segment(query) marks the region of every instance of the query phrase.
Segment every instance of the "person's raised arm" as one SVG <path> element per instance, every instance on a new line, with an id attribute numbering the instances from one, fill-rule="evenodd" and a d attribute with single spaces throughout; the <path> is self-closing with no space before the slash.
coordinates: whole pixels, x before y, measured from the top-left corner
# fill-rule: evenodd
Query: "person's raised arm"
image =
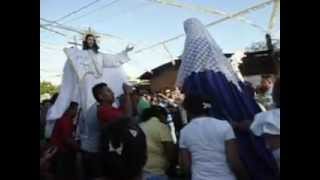
<path id="1" fill-rule="evenodd" d="M 190 151 L 188 149 L 188 143 L 186 134 L 183 129 L 182 129 L 180 133 L 179 148 L 179 164 L 183 172 L 188 176 L 190 176 L 191 172 L 192 157 Z"/>
<path id="2" fill-rule="evenodd" d="M 130 59 L 128 56 L 128 52 L 132 51 L 133 49 L 133 47 L 127 46 L 126 49 L 121 52 L 117 54 L 109 54 L 101 53 L 103 57 L 103 66 L 108 68 L 113 67 L 118 67 L 131 60 Z"/>
<path id="3" fill-rule="evenodd" d="M 124 98 L 124 104 L 122 105 L 124 113 L 125 116 L 130 117 L 132 116 L 132 104 L 131 95 L 133 91 L 131 86 L 128 85 L 124 83 L 123 86 L 124 96 L 125 100 Z"/>
<path id="4" fill-rule="evenodd" d="M 170 164 L 171 163 L 174 162 L 176 155 L 177 149 L 173 141 L 173 138 L 171 134 L 170 130 L 168 126 L 162 123 L 161 123 L 159 127 L 159 132 L 162 145 L 163 145 L 164 151 L 166 158 Z"/>
<path id="5" fill-rule="evenodd" d="M 239 154 L 237 141 L 236 139 L 232 139 L 225 142 L 226 149 L 227 159 L 228 162 L 230 167 L 236 176 L 239 180 L 244 180 L 249 179 L 248 175 L 244 166 L 240 159 Z"/>
<path id="6" fill-rule="evenodd" d="M 188 150 L 184 148 L 180 148 L 179 157 L 179 163 L 181 168 L 186 175 L 190 176 L 191 172 L 191 165 L 192 161 L 191 154 Z"/>
<path id="7" fill-rule="evenodd" d="M 239 180 L 244 180 L 248 179 L 248 175 L 245 168 L 240 159 L 239 154 L 238 146 L 238 142 L 235 135 L 234 131 L 230 124 L 226 122 L 226 126 L 220 128 L 224 128 L 224 138 L 227 162 L 228 162 L 230 168 L 234 173 Z"/>
<path id="8" fill-rule="evenodd" d="M 175 159 L 177 156 L 177 150 L 176 145 L 172 142 L 162 142 L 162 144 L 164 148 L 165 155 L 168 161 L 169 162 L 171 163 L 175 161 Z"/>
<path id="9" fill-rule="evenodd" d="M 40 159 L 40 169 L 43 168 L 43 167 L 48 160 L 49 160 L 55 155 L 58 150 L 58 148 L 54 146 L 51 147 L 45 151 L 43 155 Z"/>
<path id="10" fill-rule="evenodd" d="M 66 146 L 71 148 L 76 151 L 77 151 L 81 148 L 80 147 L 76 140 L 75 141 L 75 137 L 73 137 L 73 132 L 75 131 L 70 131 L 66 129 L 64 129 L 63 128 L 62 133 L 65 138 L 63 141 L 63 142 Z"/>

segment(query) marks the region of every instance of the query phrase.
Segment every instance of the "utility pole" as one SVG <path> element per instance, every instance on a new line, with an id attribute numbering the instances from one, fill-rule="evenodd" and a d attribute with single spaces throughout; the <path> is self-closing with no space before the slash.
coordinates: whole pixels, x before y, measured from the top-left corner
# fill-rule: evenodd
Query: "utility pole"
<path id="1" fill-rule="evenodd" d="M 270 34 L 266 34 L 266 43 L 268 50 L 269 57 L 271 57 L 271 60 L 274 67 L 273 66 L 274 70 L 275 73 L 277 77 L 278 76 L 280 75 L 280 62 L 278 62 L 276 57 L 275 56 L 274 47 L 272 43 L 272 40 Z"/>
<path id="2" fill-rule="evenodd" d="M 77 38 L 75 35 L 73 39 L 75 40 L 72 42 L 67 42 L 70 44 L 74 45 L 75 47 L 80 46 L 81 46 L 83 45 L 77 42 Z"/>

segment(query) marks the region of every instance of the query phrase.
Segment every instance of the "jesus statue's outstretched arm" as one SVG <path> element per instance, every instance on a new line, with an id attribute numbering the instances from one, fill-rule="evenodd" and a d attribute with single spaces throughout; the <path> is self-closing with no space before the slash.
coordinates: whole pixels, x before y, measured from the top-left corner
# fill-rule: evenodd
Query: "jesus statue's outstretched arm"
<path id="1" fill-rule="evenodd" d="M 121 52 L 117 54 L 109 54 L 101 53 L 103 57 L 103 67 L 118 67 L 131 60 L 130 59 L 128 56 L 128 52 L 132 50 L 134 48 L 128 46 L 126 49 Z"/>

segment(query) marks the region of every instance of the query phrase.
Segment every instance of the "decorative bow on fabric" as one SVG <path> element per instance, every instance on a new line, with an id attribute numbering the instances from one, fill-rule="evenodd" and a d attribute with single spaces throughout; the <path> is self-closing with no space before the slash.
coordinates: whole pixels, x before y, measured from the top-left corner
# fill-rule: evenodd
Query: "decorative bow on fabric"
<path id="1" fill-rule="evenodd" d="M 134 130 L 130 129 L 129 131 L 133 137 L 136 137 L 138 133 L 136 130 Z"/>
<path id="2" fill-rule="evenodd" d="M 114 148 L 111 142 L 109 142 L 109 152 L 115 152 L 119 155 L 121 155 L 123 150 L 123 145 L 122 142 L 118 148 Z"/>
<path id="3" fill-rule="evenodd" d="M 209 103 L 204 103 L 206 102 L 202 103 L 203 107 L 203 109 L 209 109 L 213 106 Z"/>

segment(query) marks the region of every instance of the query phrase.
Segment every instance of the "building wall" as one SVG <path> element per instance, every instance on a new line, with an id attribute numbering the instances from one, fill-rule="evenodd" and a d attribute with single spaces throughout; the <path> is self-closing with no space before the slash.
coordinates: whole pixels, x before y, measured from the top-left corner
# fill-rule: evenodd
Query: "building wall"
<path id="1" fill-rule="evenodd" d="M 245 76 L 244 79 L 252 84 L 255 89 L 260 83 L 261 81 L 261 75 L 254 75 L 252 76 Z"/>
<path id="2" fill-rule="evenodd" d="M 162 90 L 168 88 L 174 89 L 175 87 L 175 83 L 177 74 L 177 70 L 171 69 L 169 70 L 163 71 L 159 76 L 155 77 L 150 81 L 151 87 L 150 87 L 152 92 L 154 92 Z M 244 78 L 245 80 L 250 82 L 255 87 L 259 85 L 261 80 L 261 75 L 254 75 L 252 76 L 245 76 Z"/>
<path id="3" fill-rule="evenodd" d="M 151 91 L 154 92 L 167 88 L 175 88 L 175 83 L 177 75 L 177 70 L 173 69 L 174 68 L 169 68 L 161 73 L 160 75 L 155 77 L 150 80 L 151 86 Z"/>
<path id="4" fill-rule="evenodd" d="M 242 64 L 239 67 L 245 79 L 246 80 L 252 83 L 255 88 L 260 82 L 261 78 L 261 74 L 273 74 L 276 72 L 275 67 L 276 67 L 273 61 L 271 61 L 270 57 L 264 54 L 260 55 L 256 55 L 253 59 L 249 61 L 247 60 Z M 177 71 L 178 67 L 174 67 L 172 66 L 164 68 L 163 69 L 157 71 L 159 72 L 153 76 L 150 80 L 151 87 L 150 88 L 152 92 L 154 92 L 165 89 L 166 88 L 170 88 L 174 89 L 175 88 L 175 84 L 177 73 Z M 280 62 L 276 68 L 280 69 Z M 278 73 L 280 73 L 280 70 L 278 70 Z"/>

